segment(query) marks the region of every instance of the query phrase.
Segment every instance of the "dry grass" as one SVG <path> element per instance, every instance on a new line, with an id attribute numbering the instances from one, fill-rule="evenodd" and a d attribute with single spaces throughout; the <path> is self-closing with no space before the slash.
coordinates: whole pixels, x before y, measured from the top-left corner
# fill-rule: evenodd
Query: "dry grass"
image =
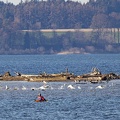
<path id="1" fill-rule="evenodd" d="M 47 29 L 33 30 L 21 30 L 24 32 L 75 32 L 79 31 L 82 32 L 92 32 L 93 30 L 96 31 L 99 29 L 92 29 L 88 28 L 90 29 Z M 112 30 L 113 31 L 114 29 L 116 33 L 118 30 L 117 28 L 102 28 L 104 29 L 100 29 L 106 31 L 111 31 Z"/>

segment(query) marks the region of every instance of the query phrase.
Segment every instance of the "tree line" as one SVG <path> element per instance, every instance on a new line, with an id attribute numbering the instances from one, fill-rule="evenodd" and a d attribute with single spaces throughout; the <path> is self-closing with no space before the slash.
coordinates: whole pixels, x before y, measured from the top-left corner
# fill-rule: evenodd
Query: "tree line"
<path id="1" fill-rule="evenodd" d="M 119 32 L 120 24 L 120 0 L 90 0 L 86 4 L 82 4 L 79 2 L 60 0 L 46 0 L 48 1 L 31 0 L 30 1 L 26 0 L 25 2 L 21 1 L 18 5 L 14 5 L 10 3 L 0 2 L 0 54 L 46 54 L 57 53 L 61 51 L 71 51 L 83 53 L 86 52 L 99 53 L 110 52 L 115 53 L 120 52 L 119 46 L 120 40 Z M 32 30 L 51 29 L 55 30 L 56 29 L 81 29 L 83 28 L 91 28 L 94 30 L 89 34 L 85 34 L 87 33 L 77 31 L 73 33 L 69 32 L 59 35 L 55 31 L 52 38 L 47 37 L 41 32 L 22 32 L 22 30 Z M 112 30 L 105 31 L 103 30 L 105 28 Z"/>

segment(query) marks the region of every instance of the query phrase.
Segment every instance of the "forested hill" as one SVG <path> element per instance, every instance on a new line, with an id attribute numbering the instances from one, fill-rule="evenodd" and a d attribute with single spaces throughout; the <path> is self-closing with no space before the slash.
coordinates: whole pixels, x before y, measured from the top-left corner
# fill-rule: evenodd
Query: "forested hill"
<path id="1" fill-rule="evenodd" d="M 79 2 L 74 2 L 69 0 L 65 2 L 64 0 L 50 0 L 46 1 L 32 0 L 28 2 L 27 3 L 28 0 L 25 1 L 27 2 L 22 2 L 18 5 L 16 6 L 12 4 L 8 3 L 6 4 L 2 2 L 0 2 L 0 28 L 7 29 L 18 29 L 16 30 L 31 29 L 35 30 L 38 29 L 45 29 L 52 28 L 56 29 L 57 28 L 61 29 L 66 28 L 81 28 L 100 27 L 105 27 L 109 28 L 111 27 L 113 28 L 120 27 L 120 0 L 91 0 L 87 3 L 86 4 L 82 4 Z"/>
<path id="2" fill-rule="evenodd" d="M 78 34 L 82 36 L 74 35 L 76 34 L 72 35 L 72 38 L 70 38 L 71 33 L 67 33 L 61 36 L 54 33 L 54 34 L 53 38 L 49 38 L 43 35 L 41 32 L 32 34 L 28 32 L 24 33 L 20 31 L 23 30 L 29 30 L 52 29 L 73 29 L 92 28 L 96 29 L 107 28 L 117 28 L 118 30 L 119 31 L 120 25 L 120 0 L 90 0 L 86 4 L 82 4 L 79 2 L 75 2 L 68 0 L 69 1 L 61 0 L 49 0 L 45 1 L 41 0 L 42 1 L 36 0 L 26 0 L 25 2 L 21 1 L 18 5 L 14 5 L 10 3 L 8 3 L 0 2 L 0 54 L 6 54 L 39 53 L 54 53 L 67 49 L 75 48 L 80 49 L 82 48 L 85 49 L 86 45 L 88 46 L 92 46 L 92 51 L 96 51 L 99 42 L 103 48 L 99 48 L 102 49 L 106 48 L 102 44 L 113 43 L 107 40 L 109 40 L 113 41 L 112 39 L 116 39 L 116 34 L 117 34 L 118 40 L 117 38 L 117 43 L 119 43 L 119 33 L 115 33 L 115 29 L 113 38 L 111 39 L 111 36 L 107 35 L 108 37 L 104 37 L 104 38 L 100 36 L 100 31 L 99 33 L 94 32 L 89 39 L 82 33 Z M 112 52 L 119 51 L 118 49 L 116 50 L 115 51 L 114 47 Z M 48 52 L 48 51 L 52 51 L 53 52 Z M 75 41 L 71 41 L 71 40 L 71 39 Z M 103 41 L 105 42 L 100 42 Z"/>

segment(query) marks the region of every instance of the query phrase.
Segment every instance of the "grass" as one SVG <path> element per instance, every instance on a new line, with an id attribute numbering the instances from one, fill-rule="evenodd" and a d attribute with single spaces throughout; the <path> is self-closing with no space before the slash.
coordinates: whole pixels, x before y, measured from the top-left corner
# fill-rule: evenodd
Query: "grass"
<path id="1" fill-rule="evenodd" d="M 21 30 L 24 32 L 40 32 L 38 31 L 42 32 L 43 35 L 49 38 L 52 38 L 54 35 L 54 31 L 58 36 L 59 34 L 59 36 L 67 33 L 68 32 L 73 32 L 71 33 L 77 32 L 81 32 L 86 33 L 84 34 L 89 36 L 91 33 L 91 32 L 95 31 L 94 32 L 98 30 L 99 29 L 41 29 L 39 30 Z M 120 41 L 119 42 L 120 38 L 120 34 L 118 38 L 118 29 L 116 28 L 104 28 L 100 30 L 103 32 L 107 32 L 105 31 L 109 32 L 109 34 L 113 36 L 114 40 L 115 43 L 119 43 Z M 111 32 L 112 30 L 112 34 Z"/>

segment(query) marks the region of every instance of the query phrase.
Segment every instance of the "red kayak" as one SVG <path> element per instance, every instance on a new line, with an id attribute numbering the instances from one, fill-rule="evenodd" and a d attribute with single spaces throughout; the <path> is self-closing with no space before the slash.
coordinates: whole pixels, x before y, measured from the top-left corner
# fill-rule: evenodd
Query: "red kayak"
<path id="1" fill-rule="evenodd" d="M 46 102 L 48 100 L 35 100 L 35 102 Z"/>

